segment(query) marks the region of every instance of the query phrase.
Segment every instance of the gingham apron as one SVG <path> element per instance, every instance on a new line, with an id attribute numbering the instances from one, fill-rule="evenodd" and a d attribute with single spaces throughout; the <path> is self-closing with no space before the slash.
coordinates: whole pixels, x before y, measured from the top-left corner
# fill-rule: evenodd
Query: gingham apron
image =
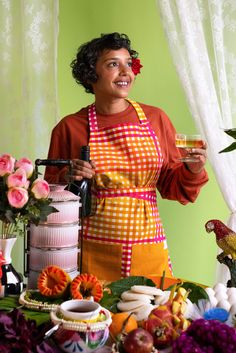
<path id="1" fill-rule="evenodd" d="M 167 277 L 172 275 L 165 236 L 157 208 L 156 191 L 156 186 L 163 160 L 158 140 L 149 123 L 141 107 L 135 101 L 127 100 L 132 104 L 138 115 L 140 124 L 120 124 L 98 129 L 96 113 L 94 104 L 89 107 L 90 147 L 91 158 L 96 164 L 96 170 L 94 192 L 96 199 L 96 214 L 85 219 L 83 226 L 83 246 L 82 271 L 95 274 L 101 279 L 108 280 L 114 280 L 131 275 L 153 276 L 162 274 L 165 269 Z"/>

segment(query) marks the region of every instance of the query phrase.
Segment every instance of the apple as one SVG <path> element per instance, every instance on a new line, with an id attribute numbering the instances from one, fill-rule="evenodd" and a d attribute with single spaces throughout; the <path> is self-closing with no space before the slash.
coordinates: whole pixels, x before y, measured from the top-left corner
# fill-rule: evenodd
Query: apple
<path id="1" fill-rule="evenodd" d="M 128 333 L 126 337 L 125 335 L 123 346 L 126 353 L 151 353 L 151 352 L 153 348 L 153 338 L 151 334 L 149 332 L 142 328 L 137 328 Z"/>

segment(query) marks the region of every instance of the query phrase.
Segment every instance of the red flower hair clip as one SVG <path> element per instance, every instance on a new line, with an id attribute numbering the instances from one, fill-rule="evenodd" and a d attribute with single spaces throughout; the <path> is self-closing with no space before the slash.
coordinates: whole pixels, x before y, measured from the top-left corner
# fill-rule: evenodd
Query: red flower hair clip
<path id="1" fill-rule="evenodd" d="M 132 65 L 131 67 L 133 72 L 135 76 L 140 73 L 140 69 L 144 66 L 142 64 L 141 66 L 140 59 L 136 58 L 132 58 Z"/>

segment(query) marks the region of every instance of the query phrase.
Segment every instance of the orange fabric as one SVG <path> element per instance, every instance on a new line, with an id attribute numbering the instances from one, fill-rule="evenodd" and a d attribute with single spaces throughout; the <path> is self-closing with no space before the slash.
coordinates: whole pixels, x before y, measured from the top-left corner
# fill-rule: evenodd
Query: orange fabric
<path id="1" fill-rule="evenodd" d="M 174 141 L 175 130 L 167 115 L 160 109 L 149 105 L 139 104 L 144 112 L 159 140 L 163 158 L 163 163 L 160 175 L 157 184 L 157 188 L 163 198 L 176 200 L 183 204 L 190 202 L 194 202 L 197 197 L 202 186 L 209 180 L 205 170 L 198 174 L 193 174 L 185 168 L 183 164 L 178 161 L 179 151 L 175 146 L 175 139 Z M 79 158 L 81 146 L 88 144 L 89 138 L 88 108 L 83 108 L 78 112 L 67 116 L 60 121 L 55 127 L 52 132 L 48 158 L 57 159 L 68 159 Z M 131 105 L 123 112 L 112 115 L 97 115 L 98 127 L 105 128 L 111 125 L 126 123 L 138 123 L 138 118 L 134 109 Z M 50 183 L 65 182 L 64 178 L 65 170 L 54 167 L 46 167 L 45 179 Z"/>
<path id="2" fill-rule="evenodd" d="M 123 112 L 112 116 L 98 115 L 95 121 L 90 122 L 90 134 L 82 132 L 88 131 L 87 109 L 83 109 L 79 114 L 70 116 L 62 120 L 53 131 L 49 154 L 49 158 L 78 158 L 80 146 L 90 143 L 91 157 L 96 162 L 96 171 L 95 180 L 97 196 L 97 211 L 95 215 L 84 220 L 83 234 L 84 238 L 82 271 L 93 273 L 101 279 L 114 280 L 123 276 L 136 274 L 143 275 L 161 275 L 164 269 L 167 275 L 171 276 L 170 264 L 165 237 L 157 208 L 155 187 L 157 187 L 163 198 L 175 199 L 184 204 L 190 201 L 194 201 L 202 186 L 208 180 L 205 170 L 198 174 L 191 174 L 178 159 L 180 155 L 178 150 L 175 146 L 175 131 L 168 117 L 158 108 L 142 105 L 143 110 L 134 102 Z M 46 173 L 46 179 L 50 182 L 63 181 L 63 170 L 55 176 L 55 169 L 47 168 Z M 147 125 L 146 114 L 151 125 L 151 130 Z M 122 191 L 123 195 L 114 195 L 114 193 Z M 95 133 L 91 127 L 96 128 L 98 123 L 98 129 Z M 134 197 L 133 193 L 139 194 Z"/>
<path id="3" fill-rule="evenodd" d="M 90 138 L 89 142 L 92 160 L 96 160 L 96 174 L 94 180 L 95 188 L 94 192 L 97 197 L 97 209 L 95 215 L 84 219 L 83 228 L 83 240 L 104 244 L 100 251 L 105 259 L 112 243 L 122 245 L 121 261 L 119 277 L 125 277 L 131 275 L 131 266 L 133 255 L 133 245 L 140 248 L 149 244 L 149 249 L 152 253 L 152 244 L 162 243 L 166 245 L 166 240 L 157 208 L 156 193 L 156 186 L 160 170 L 163 162 L 159 142 L 149 124 L 143 111 L 136 102 L 130 101 L 136 110 L 139 120 L 139 124 L 118 124 L 105 129 L 98 129 L 95 108 L 93 104 L 89 110 L 90 128 Z M 98 276 L 100 272 L 95 272 L 97 259 L 95 255 L 88 261 L 87 257 L 83 255 L 83 264 L 89 273 L 94 273 Z M 155 261 L 146 268 L 146 274 L 152 269 L 159 273 L 156 263 L 157 257 L 147 256 L 142 257 L 144 263 Z M 162 262 L 161 272 L 170 266 L 167 249 L 163 254 L 158 254 Z M 108 265 L 104 267 L 103 272 L 106 280 L 110 275 L 110 268 L 116 267 L 117 261 L 113 264 L 110 258 Z M 139 271 L 139 264 L 135 263 L 136 271 Z M 163 247 L 158 248 L 162 252 Z"/>
<path id="4" fill-rule="evenodd" d="M 83 262 L 82 271 L 84 273 L 88 273 L 92 270 L 100 280 L 114 281 L 120 279 L 120 273 L 122 250 L 122 246 L 118 244 L 106 244 L 84 240 L 83 245 L 83 256 L 87 260 Z M 156 244 L 134 245 L 132 247 L 131 271 L 129 275 L 134 275 L 151 277 L 162 276 L 164 270 L 167 277 L 171 278 L 172 274 L 168 265 L 168 253 L 167 249 L 163 249 L 163 243 Z"/>
<path id="5" fill-rule="evenodd" d="M 172 273 L 169 268 L 168 263 L 168 250 L 164 248 L 164 242 L 157 244 L 146 244 L 141 246 L 137 245 L 133 245 L 132 248 L 131 272 L 132 275 L 155 276 L 161 276 L 164 270 L 167 277 L 172 277 Z"/>
<path id="6" fill-rule="evenodd" d="M 121 258 L 122 250 L 122 246 L 118 244 L 106 244 L 105 247 L 103 243 L 88 241 L 84 239 L 83 244 L 83 259 L 86 259 L 86 261 L 83 261 L 82 268 L 82 273 L 91 273 L 91 267 L 92 269 L 92 273 L 96 275 L 99 279 L 103 280 L 112 281 L 120 279 Z"/>

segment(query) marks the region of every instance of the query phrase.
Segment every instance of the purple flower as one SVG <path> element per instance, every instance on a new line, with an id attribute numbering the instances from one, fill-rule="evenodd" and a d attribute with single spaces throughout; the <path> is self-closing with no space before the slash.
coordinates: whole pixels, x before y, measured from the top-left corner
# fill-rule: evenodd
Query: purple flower
<path id="1" fill-rule="evenodd" d="M 8 313 L 0 312 L 0 352 L 3 353 L 18 353 L 22 352 L 27 353 L 58 353 L 58 349 L 50 346 L 47 342 L 42 342 L 42 335 L 37 326 L 34 320 L 25 319 L 25 315 L 17 309 L 15 309 Z"/>

